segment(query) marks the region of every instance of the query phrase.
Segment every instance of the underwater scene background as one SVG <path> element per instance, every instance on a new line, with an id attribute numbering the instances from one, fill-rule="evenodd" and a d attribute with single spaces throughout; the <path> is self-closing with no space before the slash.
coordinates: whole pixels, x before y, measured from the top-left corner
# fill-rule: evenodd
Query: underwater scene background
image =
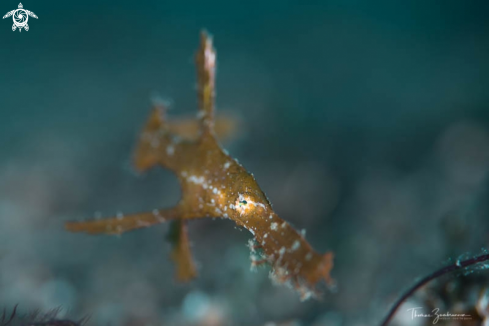
<path id="1" fill-rule="evenodd" d="M 489 247 L 488 173 L 489 169 L 489 1 L 273 1 L 30 1 L 22 3 L 40 18 L 29 18 L 30 31 L 12 32 L 10 18 L 0 21 L 0 309 L 12 310 L 15 305 L 24 313 L 62 308 L 59 317 L 78 319 L 90 315 L 87 325 L 311 325 L 378 325 L 398 295 L 417 279 L 452 261 L 479 254 Z M 213 35 L 217 54 L 217 114 L 231 116 L 239 123 L 233 137 L 223 141 L 224 147 L 252 173 L 280 216 L 300 230 L 305 228 L 308 242 L 320 252 L 333 251 L 336 258 L 332 276 L 338 284 L 335 292 L 326 289 L 322 300 L 301 301 L 294 291 L 271 283 L 266 266 L 250 272 L 248 241 L 253 236 L 228 220 L 197 220 L 189 223 L 189 235 L 200 276 L 186 285 L 175 281 L 166 224 L 117 236 L 92 236 L 64 231 L 64 222 L 171 207 L 178 201 L 181 192 L 175 175 L 159 167 L 141 175 L 133 171 L 131 159 L 138 135 L 150 112 L 154 97 L 171 103 L 170 116 L 190 116 L 197 111 L 194 56 L 203 27 Z M 470 311 L 471 321 L 441 320 L 442 325 L 479 325 L 485 316 L 474 309 L 489 284 L 488 271 L 468 271 L 443 278 L 411 297 L 398 313 L 392 325 L 425 325 L 432 320 L 411 317 L 408 307 L 439 307 L 442 311 Z M 1 15 L 18 7 L 17 1 L 0 1 Z"/>

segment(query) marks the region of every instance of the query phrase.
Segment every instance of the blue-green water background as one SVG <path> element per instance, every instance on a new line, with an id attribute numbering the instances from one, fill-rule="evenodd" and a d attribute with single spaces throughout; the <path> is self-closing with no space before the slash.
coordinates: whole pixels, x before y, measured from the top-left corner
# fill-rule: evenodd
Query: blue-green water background
<path id="1" fill-rule="evenodd" d="M 398 292 L 417 277 L 439 266 L 446 259 L 487 246 L 486 176 L 489 168 L 489 26 L 487 1 L 134 1 L 31 1 L 22 4 L 40 18 L 29 18 L 30 31 L 11 32 L 12 19 L 0 20 L 0 306 L 11 307 L 18 302 L 24 310 L 65 306 L 74 315 L 92 314 L 92 324 L 133 325 L 149 324 L 200 325 L 205 318 L 216 318 L 221 324 L 259 325 L 269 321 L 293 320 L 314 325 L 365 325 L 378 321 Z M 201 265 L 200 278 L 187 286 L 173 282 L 173 269 L 163 237 L 166 226 L 135 232 L 118 238 L 75 235 L 63 232 L 63 221 L 93 216 L 99 210 L 103 216 L 170 206 L 180 198 L 176 179 L 167 171 L 157 169 L 141 177 L 131 171 L 130 157 L 137 134 L 149 112 L 151 95 L 158 94 L 174 103 L 171 115 L 196 111 L 194 54 L 202 27 L 213 33 L 218 54 L 217 110 L 238 116 L 243 123 L 239 138 L 225 147 L 253 172 L 281 217 L 306 230 L 311 244 L 320 251 L 333 250 L 337 256 L 333 276 L 338 282 L 338 293 L 326 295 L 324 301 L 300 303 L 293 292 L 270 284 L 266 269 L 250 273 L 246 241 L 252 235 L 236 230 L 230 221 L 200 221 L 189 226 L 195 255 Z M 0 15 L 17 8 L 18 2 L 1 0 Z"/>

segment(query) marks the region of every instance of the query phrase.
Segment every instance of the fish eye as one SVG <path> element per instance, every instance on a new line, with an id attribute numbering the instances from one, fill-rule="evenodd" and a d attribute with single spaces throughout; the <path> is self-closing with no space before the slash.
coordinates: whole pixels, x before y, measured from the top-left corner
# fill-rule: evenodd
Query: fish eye
<path id="1" fill-rule="evenodd" d="M 242 200 L 238 202 L 240 203 L 238 204 L 246 205 L 247 203 L 247 201 L 246 200 Z"/>

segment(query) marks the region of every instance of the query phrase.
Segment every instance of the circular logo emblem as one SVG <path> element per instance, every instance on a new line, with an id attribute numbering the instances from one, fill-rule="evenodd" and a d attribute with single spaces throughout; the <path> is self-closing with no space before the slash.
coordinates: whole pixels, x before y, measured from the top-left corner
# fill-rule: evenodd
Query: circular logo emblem
<path id="1" fill-rule="evenodd" d="M 22 27 L 26 25 L 28 20 L 28 16 L 25 10 L 21 9 L 17 9 L 14 14 L 13 17 L 14 24 L 18 27 Z"/>

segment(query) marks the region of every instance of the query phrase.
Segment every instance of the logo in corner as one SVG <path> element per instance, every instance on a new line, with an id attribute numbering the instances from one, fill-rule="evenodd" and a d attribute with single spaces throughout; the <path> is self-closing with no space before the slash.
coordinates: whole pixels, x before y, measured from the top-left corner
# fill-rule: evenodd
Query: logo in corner
<path id="1" fill-rule="evenodd" d="M 9 12 L 3 16 L 3 19 L 7 18 L 11 16 L 13 17 L 13 20 L 12 31 L 14 31 L 18 29 L 20 33 L 23 27 L 27 32 L 29 29 L 29 27 L 27 23 L 28 21 L 28 17 L 30 16 L 34 18 L 38 19 L 38 15 L 37 17 L 33 12 L 23 9 L 23 7 L 22 3 L 19 3 L 18 8 Z"/>

